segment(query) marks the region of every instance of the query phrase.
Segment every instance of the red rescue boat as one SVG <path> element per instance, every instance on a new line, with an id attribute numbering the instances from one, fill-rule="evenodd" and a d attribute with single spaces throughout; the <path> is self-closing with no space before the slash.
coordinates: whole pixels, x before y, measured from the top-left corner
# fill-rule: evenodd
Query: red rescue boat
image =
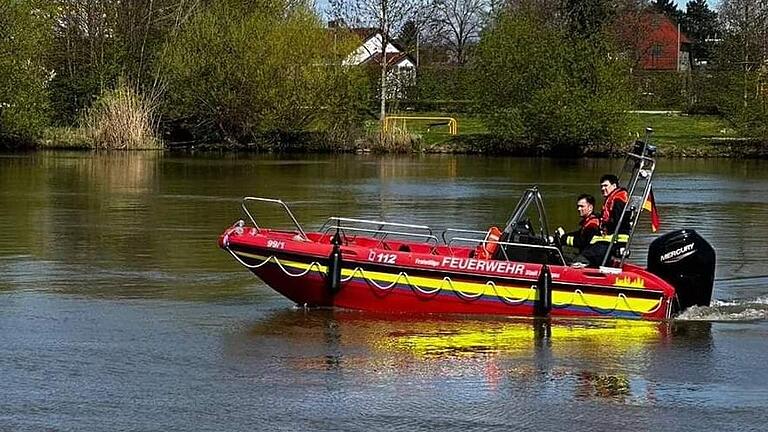
<path id="1" fill-rule="evenodd" d="M 656 239 L 648 250 L 648 269 L 627 262 L 633 232 L 623 247 L 612 243 L 601 266 L 597 268 L 574 266 L 564 257 L 561 246 L 548 234 L 546 214 L 539 189 L 533 186 L 524 193 L 503 231 L 493 226 L 488 232 L 462 229 L 447 229 L 438 237 L 429 226 L 339 217 L 332 217 L 317 231 L 306 233 L 285 203 L 275 199 L 248 197 L 243 199 L 242 207 L 250 223 L 239 221 L 220 235 L 219 245 L 276 291 L 298 304 L 313 307 L 331 307 L 374 312 L 416 314 L 491 314 L 513 316 L 612 317 L 654 320 L 666 319 L 692 305 L 710 305 L 714 276 L 715 254 L 711 246 L 694 231 L 685 229 L 671 232 Z M 630 174 L 629 203 L 621 217 L 629 218 L 632 228 L 636 227 L 642 205 L 649 195 L 655 163 L 653 147 L 640 140 L 628 155 L 624 173 Z M 295 227 L 289 230 L 270 229 L 259 226 L 248 208 L 254 203 L 280 205 Z"/>

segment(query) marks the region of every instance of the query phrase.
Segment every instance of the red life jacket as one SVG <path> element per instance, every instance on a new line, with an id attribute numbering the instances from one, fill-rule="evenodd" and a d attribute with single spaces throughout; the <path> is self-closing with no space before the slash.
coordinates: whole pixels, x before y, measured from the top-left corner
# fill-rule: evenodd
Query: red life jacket
<path id="1" fill-rule="evenodd" d="M 618 187 L 608 195 L 605 200 L 602 211 L 600 222 L 604 229 L 610 221 L 612 216 L 614 204 L 617 200 L 622 202 L 626 204 L 628 201 L 628 194 L 627 190 L 621 187 Z"/>
<path id="2" fill-rule="evenodd" d="M 492 226 L 489 230 L 486 236 L 485 241 L 483 244 L 477 246 L 475 253 L 475 258 L 480 259 L 491 259 L 499 246 L 498 242 L 502 234 L 502 232 L 498 227 Z"/>
<path id="3" fill-rule="evenodd" d="M 587 230 L 591 228 L 599 229 L 600 225 L 600 220 L 593 212 L 580 222 L 581 230 L 583 231 Z"/>

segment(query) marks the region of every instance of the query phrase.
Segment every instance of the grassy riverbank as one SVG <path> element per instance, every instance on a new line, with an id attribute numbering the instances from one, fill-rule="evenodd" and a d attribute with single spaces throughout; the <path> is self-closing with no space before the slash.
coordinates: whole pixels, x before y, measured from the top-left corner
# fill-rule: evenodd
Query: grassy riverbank
<path id="1" fill-rule="evenodd" d="M 652 127 L 654 131 L 652 142 L 658 146 L 660 155 L 671 157 L 749 157 L 766 156 L 765 152 L 759 144 L 739 137 L 728 121 L 719 116 L 709 115 L 689 115 L 678 113 L 631 113 L 629 117 L 629 129 L 635 133 L 643 134 L 646 127 Z M 458 134 L 454 136 L 449 135 L 448 126 L 437 121 L 415 121 L 406 123 L 408 132 L 418 135 L 421 139 L 422 150 L 428 152 L 476 152 L 486 148 L 504 152 L 504 144 L 494 142 L 480 117 L 464 114 L 438 113 L 409 113 L 403 115 L 431 117 L 452 117 L 458 121 Z M 510 152 L 525 152 L 525 148 L 511 147 Z M 620 145 L 615 148 L 620 150 L 624 147 Z M 595 149 L 598 153 L 607 150 Z M 627 141 L 631 140 L 634 136 L 628 136 Z"/>
<path id="2" fill-rule="evenodd" d="M 642 134 L 646 127 L 654 127 L 653 142 L 659 147 L 659 155 L 670 157 L 767 157 L 768 153 L 757 143 L 740 138 L 726 120 L 719 116 L 703 115 L 690 115 L 671 113 L 631 113 L 630 118 L 630 130 Z M 431 112 L 409 112 L 402 115 L 410 117 L 452 117 L 458 122 L 457 135 L 450 135 L 446 120 L 411 120 L 394 122 L 392 126 L 402 134 L 409 134 L 416 138 L 411 151 L 430 153 L 483 153 L 536 154 L 539 150 L 528 147 L 512 145 L 495 140 L 489 133 L 481 118 L 474 115 Z M 32 146 L 41 149 L 92 149 L 96 147 L 81 128 L 48 128 Z M 216 145 L 205 145 L 207 149 L 282 151 L 286 147 L 267 143 L 244 146 Z M 372 148 L 366 140 L 340 149 L 344 151 L 366 150 L 375 151 L 388 151 L 384 148 Z M 379 124 L 372 120 L 369 124 L 369 135 L 375 136 Z M 311 151 L 321 151 L 323 147 L 314 142 Z M 614 150 L 621 151 L 625 146 L 617 145 Z M 592 154 L 602 152 L 606 149 L 596 149 Z M 288 150 L 294 151 L 301 150 L 299 146 Z M 407 151 L 400 146 L 397 151 Z M 628 136 L 627 142 L 634 137 Z"/>
<path id="3" fill-rule="evenodd" d="M 726 156 L 733 151 L 735 145 L 743 146 L 750 142 L 738 138 L 736 132 L 726 120 L 719 116 L 705 115 L 663 114 L 632 113 L 630 117 L 630 129 L 642 134 L 646 127 L 654 128 L 653 141 L 659 149 L 659 154 L 667 156 Z"/>

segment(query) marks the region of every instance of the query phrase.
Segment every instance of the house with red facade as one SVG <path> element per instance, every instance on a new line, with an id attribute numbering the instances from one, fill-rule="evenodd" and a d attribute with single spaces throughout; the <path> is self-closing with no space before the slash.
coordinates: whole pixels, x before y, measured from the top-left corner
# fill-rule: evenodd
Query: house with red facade
<path id="1" fill-rule="evenodd" d="M 637 46 L 639 50 L 638 67 L 644 70 L 683 71 L 691 69 L 690 47 L 692 42 L 690 38 L 680 31 L 680 27 L 676 22 L 664 14 L 653 12 L 647 12 L 641 17 L 642 23 L 641 28 L 644 35 L 640 35 Z"/>

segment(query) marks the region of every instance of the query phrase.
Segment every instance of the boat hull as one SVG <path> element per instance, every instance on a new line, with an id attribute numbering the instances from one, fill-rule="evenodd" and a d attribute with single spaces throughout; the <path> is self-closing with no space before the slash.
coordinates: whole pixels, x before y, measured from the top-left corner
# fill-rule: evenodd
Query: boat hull
<path id="1" fill-rule="evenodd" d="M 231 253 L 257 276 L 276 291 L 298 304 L 313 307 L 333 307 L 382 313 L 419 314 L 446 314 L 534 316 L 539 298 L 536 278 L 512 277 L 457 272 L 444 268 L 427 269 L 399 267 L 348 259 L 341 260 L 339 287 L 331 287 L 329 281 L 329 268 L 332 264 L 329 258 L 309 254 L 278 252 L 265 248 L 230 248 Z M 552 307 L 547 315 L 557 317 L 605 317 L 652 320 L 662 320 L 669 317 L 673 289 L 643 289 L 627 286 L 616 286 L 615 281 L 622 280 L 622 275 L 605 275 L 601 279 L 613 281 L 612 285 L 583 283 L 586 277 L 598 278 L 596 270 L 579 270 L 553 266 Z M 630 274 L 637 279 L 637 270 Z M 652 280 L 654 275 L 643 275 Z M 538 269 L 529 273 L 538 274 Z"/>

